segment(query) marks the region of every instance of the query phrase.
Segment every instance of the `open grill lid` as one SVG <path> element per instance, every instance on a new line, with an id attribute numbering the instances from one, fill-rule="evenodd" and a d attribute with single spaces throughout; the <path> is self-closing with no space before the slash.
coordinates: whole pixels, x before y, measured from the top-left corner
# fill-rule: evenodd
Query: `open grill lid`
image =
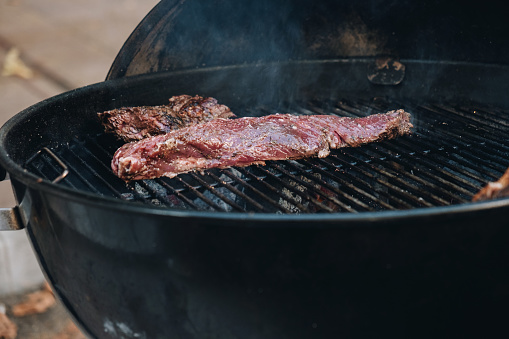
<path id="1" fill-rule="evenodd" d="M 154 72 L 221 66 L 296 60 L 330 59 L 390 55 L 396 58 L 438 61 L 461 61 L 506 64 L 509 51 L 509 43 L 506 38 L 509 27 L 503 11 L 494 3 L 487 2 L 482 5 L 457 0 L 444 3 L 438 0 L 421 2 L 363 0 L 354 2 L 331 0 L 314 1 L 298 0 L 241 2 L 233 0 L 163 0 L 150 12 L 133 32 L 119 52 L 108 74 L 108 79 Z"/>

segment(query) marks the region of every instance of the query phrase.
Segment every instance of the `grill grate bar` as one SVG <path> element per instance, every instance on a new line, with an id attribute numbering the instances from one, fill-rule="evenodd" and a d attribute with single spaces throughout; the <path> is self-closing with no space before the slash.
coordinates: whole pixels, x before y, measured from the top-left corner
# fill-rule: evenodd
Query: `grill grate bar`
<path id="1" fill-rule="evenodd" d="M 413 113 L 423 112 L 418 117 L 419 121 L 425 122 L 428 129 L 438 123 L 440 122 L 433 118 L 441 117 L 441 121 L 449 121 L 459 126 L 454 129 L 459 133 L 454 133 L 448 129 L 441 128 L 440 133 L 447 134 L 450 139 L 468 139 L 476 142 L 476 147 L 486 147 L 483 149 L 499 154 L 504 158 L 509 149 L 507 134 L 507 130 L 498 132 L 491 130 L 486 130 L 489 136 L 492 136 L 494 132 L 498 137 L 496 140 L 478 134 L 481 126 L 484 125 L 484 120 L 477 120 L 477 123 L 473 124 L 465 124 L 466 119 L 462 117 L 456 117 L 452 114 L 448 114 L 455 111 L 451 108 L 449 113 L 445 112 L 441 112 L 438 108 L 433 108 L 432 106 L 428 106 L 413 104 L 412 107 Z M 409 105 L 396 101 L 391 101 L 392 103 L 396 103 L 401 107 L 405 107 Z M 471 108 L 472 111 L 482 111 L 478 108 Z M 488 114 L 494 114 L 493 112 L 485 111 Z M 442 104 L 442 108 L 447 109 Z M 500 141 L 505 139 L 505 143 Z M 390 105 L 389 103 L 385 103 L 385 105 Z"/>
<path id="2" fill-rule="evenodd" d="M 371 194 L 365 190 L 361 186 L 363 185 L 355 185 L 351 183 L 346 180 L 347 179 L 353 182 L 358 180 L 358 179 L 343 171 L 340 176 L 324 170 L 321 168 L 326 167 L 330 169 L 334 172 L 340 170 L 332 164 L 328 162 L 323 159 L 303 159 L 301 161 L 306 163 L 316 171 L 325 176 L 326 176 L 339 183 L 341 188 L 344 190 L 343 194 L 347 197 L 351 199 L 356 202 L 359 201 L 354 195 L 359 195 L 363 197 L 367 200 L 372 202 L 372 204 L 379 205 L 385 209 L 391 210 L 396 208 L 391 205 Z M 319 162 L 322 166 L 319 166 L 313 162 Z M 369 211 L 375 209 L 368 206 L 368 207 Z M 350 191 L 350 196 L 346 193 Z"/>
<path id="3" fill-rule="evenodd" d="M 411 155 L 413 159 L 409 160 L 401 157 L 397 159 L 410 168 L 413 166 L 413 170 L 419 171 L 420 174 L 438 182 L 444 186 L 446 186 L 453 190 L 457 191 L 462 194 L 469 196 L 478 188 L 477 186 L 459 176 L 456 176 L 446 171 L 429 160 L 426 156 L 429 152 L 423 153 L 420 155 L 416 152 L 414 152 L 415 148 L 408 147 L 406 144 L 398 143 L 398 145 L 390 144 L 391 148 L 396 152 Z M 473 190 L 468 190 L 459 185 L 460 184 L 470 187 Z M 437 172 L 441 175 L 433 175 L 433 172 Z M 426 168 L 426 171 L 421 170 Z"/>
<path id="4" fill-rule="evenodd" d="M 474 148 L 467 145 L 466 149 L 470 152 L 474 153 L 478 150 L 483 149 L 482 155 L 484 156 L 484 152 L 493 153 L 493 151 L 490 147 L 484 146 L 486 140 L 488 140 L 490 144 L 494 146 L 498 149 L 508 150 L 508 146 L 501 140 L 507 140 L 507 128 L 505 131 L 495 130 L 488 124 L 479 123 L 466 125 L 465 122 L 462 122 L 461 139 L 468 138 L 468 136 L 473 136 L 473 140 L 477 141 Z M 451 114 L 447 114 L 436 109 L 426 107 L 425 109 L 429 109 L 433 113 L 440 116 L 444 119 L 451 118 L 457 123 L 461 122 L 461 118 L 456 117 Z M 441 129 L 440 132 L 444 134 L 449 134 L 451 143 L 458 138 L 453 134 L 447 133 L 446 129 Z M 475 130 L 477 135 L 469 132 L 469 128 Z M 479 135 L 479 131 L 484 132 L 484 135 Z M 503 158 L 498 157 L 498 160 L 503 162 Z M 466 128 L 467 133 L 463 135 L 463 133 Z M 496 154 L 494 158 L 497 158 Z"/>
<path id="5" fill-rule="evenodd" d="M 500 124 L 509 127 L 509 122 L 501 118 L 503 116 L 507 116 L 507 112 L 505 112 L 495 107 L 475 107 L 469 106 L 462 104 L 456 106 L 457 110 L 464 112 L 460 113 L 467 116 L 472 115 L 479 117 L 483 120 L 488 119 L 497 124 Z"/>
<path id="6" fill-rule="evenodd" d="M 226 175 L 236 182 L 245 187 L 251 191 L 258 196 L 262 198 L 262 200 L 267 202 L 274 207 L 280 211 L 286 213 L 291 213 L 291 211 L 280 204 L 250 184 L 246 181 L 234 175 L 229 171 L 225 170 L 224 173 Z M 245 172 L 240 170 L 240 168 L 236 167 L 234 169 L 246 177 L 247 176 Z M 246 196 L 246 200 L 255 201 L 248 196 L 244 194 Z M 263 210 L 267 210 L 261 204 L 257 203 L 261 208 Z"/>
<path id="7" fill-rule="evenodd" d="M 426 140 L 421 143 L 431 147 L 427 151 L 427 155 L 429 159 L 432 159 L 436 166 L 442 166 L 454 173 L 458 173 L 463 175 L 478 182 L 482 182 L 484 179 L 476 173 L 483 173 L 490 176 L 490 172 L 480 167 L 478 169 L 475 165 L 461 157 L 457 156 L 453 153 L 454 149 L 447 149 L 441 146 L 437 143 L 430 142 L 429 140 Z M 416 142 L 408 142 L 407 147 L 417 146 Z"/>
<path id="8" fill-rule="evenodd" d="M 468 141 L 468 137 L 459 139 L 451 132 L 445 129 L 437 130 L 436 129 L 432 132 L 437 135 L 442 140 L 446 139 L 448 144 L 453 145 L 457 150 L 457 152 L 466 158 L 470 159 L 477 166 L 481 164 L 495 170 L 507 165 L 503 158 L 499 156 L 490 154 L 492 151 L 488 147 L 484 147 L 478 143 L 475 143 L 475 147 L 470 143 Z M 489 161 L 485 161 L 478 156 L 487 157 Z M 433 140 L 437 138 L 429 138 Z M 487 173 L 491 173 L 490 169 Z M 421 120 L 426 120 L 425 118 Z"/>
<path id="9" fill-rule="evenodd" d="M 101 181 L 103 185 L 115 193 L 116 196 L 122 196 L 120 192 L 113 187 L 108 180 L 106 180 L 104 176 L 99 175 L 89 163 L 85 160 L 75 151 L 73 147 L 68 148 L 77 161 L 78 160 L 79 164 L 88 170 L 87 173 L 92 173 L 95 177 Z M 97 186 L 93 184 L 82 175 L 81 174 L 82 171 L 75 168 L 69 162 L 68 166 L 74 169 L 74 173 L 78 174 L 79 178 L 91 189 L 97 193 L 99 192 L 95 187 Z M 84 148 L 84 150 L 88 155 L 97 160 L 99 164 L 105 164 L 99 160 L 94 154 L 89 152 L 88 148 Z"/>
<path id="10" fill-rule="evenodd" d="M 49 179 L 58 176 L 61 172 L 61 167 L 56 165 L 51 159 L 44 154 L 38 154 L 39 161 L 34 160 L 35 155 L 31 158 L 27 160 L 25 167 L 29 167 L 33 173 L 37 175 L 41 178 Z M 77 189 L 77 187 L 69 180 L 68 176 L 64 177 L 60 182 L 65 184 L 72 188 Z M 68 168 L 69 172 L 74 174 L 74 170 L 68 164 L 64 162 L 64 163 Z"/>
<path id="11" fill-rule="evenodd" d="M 501 116 L 505 117 L 509 117 L 509 110 L 503 109 L 492 105 L 481 107 L 477 107 L 480 105 L 477 105 L 473 108 L 462 105 L 457 106 L 464 111 L 468 112 L 472 111 L 475 114 L 473 111 L 481 112 L 489 116 L 493 116 L 497 118 L 498 120 Z"/>
<path id="12" fill-rule="evenodd" d="M 293 186 L 280 178 L 281 177 L 272 173 L 272 172 L 261 166 L 257 165 L 257 170 L 261 171 L 268 177 L 276 181 L 278 185 L 283 186 L 284 190 L 277 194 L 286 201 L 290 196 L 291 203 L 296 205 L 301 211 L 306 212 L 310 212 L 309 208 L 303 205 L 299 201 L 305 200 L 319 210 L 324 210 L 332 213 L 332 209 L 324 205 L 316 199 L 315 199 L 308 195 L 303 193 L 296 188 L 295 183 Z M 267 162 L 268 168 L 272 167 L 271 162 Z M 285 195 L 284 189 L 288 191 Z"/>
<path id="13" fill-rule="evenodd" d="M 343 159 L 345 153 L 339 155 L 333 154 L 323 160 L 328 162 L 330 161 L 335 167 L 339 166 L 333 163 L 339 163 L 340 166 L 350 171 L 363 175 L 364 179 L 360 178 L 356 176 L 352 176 L 356 182 L 357 185 L 362 185 L 368 189 L 370 188 L 365 182 L 372 182 L 384 187 L 388 191 L 378 190 L 379 193 L 387 198 L 392 203 L 397 205 L 401 208 L 410 208 L 414 206 L 410 203 L 396 196 L 399 196 L 408 200 L 414 200 L 412 196 L 402 191 L 393 189 L 396 187 L 382 179 L 380 175 L 377 171 L 371 172 L 362 166 L 356 166 L 360 163 L 364 163 L 363 161 L 359 162 L 354 161 L 351 163 Z M 425 206 L 421 202 L 419 206 Z M 388 193 L 390 191 L 395 194 Z"/>
<path id="14" fill-rule="evenodd" d="M 266 176 L 261 177 L 257 176 L 243 168 L 237 168 L 237 170 L 247 177 L 248 177 L 255 181 L 264 186 L 264 188 L 276 195 L 279 196 L 281 203 L 276 202 L 272 199 L 269 198 L 269 202 L 276 204 L 278 208 L 282 210 L 286 213 L 292 213 L 292 210 L 286 207 L 287 203 L 288 204 L 292 205 L 304 212 L 307 208 L 294 198 L 289 195 L 282 195 L 280 190 L 279 190 L 274 186 L 268 183 L 264 180 Z"/>
<path id="15" fill-rule="evenodd" d="M 303 170 L 301 167 L 295 165 L 295 163 L 291 161 L 287 163 L 288 166 L 293 168 L 295 171 L 299 172 L 301 176 L 305 177 L 315 184 L 315 190 L 319 191 L 321 195 L 324 195 L 330 198 L 332 202 L 340 206 L 344 206 L 345 209 L 350 208 L 355 211 L 359 210 L 373 210 L 370 206 L 351 195 L 347 194 L 339 189 L 339 187 L 334 186 L 325 181 L 321 176 L 329 177 L 324 170 L 315 164 L 313 164 L 305 159 L 300 159 L 297 163 L 308 168 L 310 171 Z M 330 195 L 333 194 L 347 201 L 344 203 L 337 198 Z M 351 208 L 352 204 L 357 206 L 357 208 Z M 312 168 L 314 171 L 310 172 Z"/>
<path id="16" fill-rule="evenodd" d="M 140 180 L 133 184 L 129 184 L 129 186 L 134 186 L 133 191 L 136 192 L 141 188 L 147 195 L 145 199 L 155 205 L 167 206 L 172 206 L 179 205 L 177 201 L 173 201 L 171 197 L 168 193 L 168 188 L 161 185 L 159 181 L 155 180 Z M 196 206 L 195 204 L 191 206 Z"/>
<path id="17" fill-rule="evenodd" d="M 433 139 L 428 137 L 421 142 L 436 151 L 427 153 L 431 156 L 438 154 L 442 156 L 434 158 L 438 165 L 441 165 L 449 167 L 454 167 L 454 169 L 473 179 L 481 182 L 484 181 L 483 177 L 479 176 L 479 174 L 493 178 L 497 177 L 501 167 L 493 165 L 485 161 L 481 158 L 472 155 L 466 151 L 460 150 L 456 147 L 447 147 L 441 146 L 445 143 L 428 139 Z"/>
<path id="18" fill-rule="evenodd" d="M 502 158 L 506 156 L 507 152 L 509 152 L 509 145 L 501 141 L 495 140 L 491 140 L 483 136 L 473 133 L 466 129 L 461 132 L 460 138 L 463 140 L 469 140 L 474 143 L 476 147 L 481 147 L 485 151 L 492 152 L 490 153 L 497 154 Z M 457 137 L 454 133 L 450 132 L 447 130 L 443 130 L 442 132 L 452 138 Z"/>
<path id="19" fill-rule="evenodd" d="M 245 200 L 255 207 L 258 211 L 263 211 L 265 210 L 263 206 L 230 184 L 220 178 L 213 173 L 212 174 L 211 172 L 207 174 L 212 177 L 218 183 L 229 190 Z M 231 178 L 234 177 L 228 170 L 225 170 L 221 171 L 223 174 L 228 175 L 225 173 L 228 173 L 232 176 L 229 178 L 236 179 Z"/>
<path id="20" fill-rule="evenodd" d="M 501 119 L 494 119 L 491 117 L 485 117 L 487 118 L 480 117 L 476 114 L 465 114 L 464 111 L 455 109 L 452 107 L 439 104 L 434 104 L 433 106 L 427 105 L 423 105 L 423 107 L 436 113 L 443 116 L 448 113 L 453 115 L 455 121 L 458 121 L 463 123 L 467 122 L 474 127 L 479 126 L 484 126 L 482 128 L 492 132 L 497 130 L 499 134 L 507 131 L 507 127 L 509 127 L 509 123 Z M 474 110 L 477 112 L 478 110 Z"/>
<path id="21" fill-rule="evenodd" d="M 340 207 L 344 210 L 351 212 L 357 212 L 356 210 L 338 200 L 339 199 L 324 193 L 326 192 L 320 191 L 315 185 L 317 179 L 311 180 L 312 184 L 302 178 L 308 178 L 307 174 L 298 169 L 296 170 L 301 173 L 302 177 L 300 178 L 283 168 L 280 164 L 274 162 L 270 164 L 271 166 L 287 176 L 287 177 L 291 178 L 300 185 L 305 187 L 312 192 L 317 196 L 316 200 L 320 202 L 320 200 L 327 200 L 332 203 Z M 330 210 L 334 210 L 331 207 Z"/>
<path id="22" fill-rule="evenodd" d="M 305 161 L 308 159 L 301 159 L 298 163 L 303 165 L 312 170 L 310 171 L 305 171 L 295 165 L 294 163 L 290 162 L 287 164 L 301 173 L 301 175 L 305 176 L 311 180 L 316 182 L 317 186 L 323 190 L 322 194 L 328 195 L 330 194 L 334 194 L 341 197 L 345 201 L 344 204 L 349 208 L 352 204 L 357 206 L 356 210 L 363 210 L 370 211 L 374 209 L 367 204 L 353 196 L 339 189 L 341 184 L 344 180 L 340 179 L 336 176 L 335 183 L 339 186 L 333 186 L 322 177 L 329 178 L 333 177 L 330 175 L 319 166 L 311 161 Z M 359 192 L 359 189 L 354 191 Z M 313 174 L 310 172 L 313 171 Z"/>
<path id="23" fill-rule="evenodd" d="M 343 116 L 348 116 L 354 118 L 365 116 L 374 113 L 378 113 L 389 110 L 391 109 L 388 107 L 383 108 L 379 105 L 375 105 L 372 103 L 366 102 L 360 99 L 358 99 L 353 102 L 349 100 L 342 100 L 337 102 L 333 108 L 333 111 L 337 114 Z M 399 107 L 404 107 L 403 105 Z"/>
<path id="24" fill-rule="evenodd" d="M 196 196 L 207 204 L 212 208 L 218 211 L 227 211 L 227 209 L 221 207 L 213 201 L 206 196 L 200 192 L 186 181 L 181 178 L 181 177 L 178 176 L 174 178 L 174 179 L 181 183 L 184 186 L 190 191 L 196 195 Z"/>
<path id="25" fill-rule="evenodd" d="M 348 110 L 339 108 L 343 105 L 343 101 L 339 101 L 336 105 L 332 105 L 326 109 L 320 107 L 318 102 L 313 101 L 315 100 L 311 100 L 305 103 L 301 103 L 292 107 L 296 112 L 300 113 L 304 112 L 308 112 L 308 114 L 321 114 L 325 115 L 332 114 L 342 117 L 358 118 L 357 117 L 366 115 L 368 114 L 353 114 Z M 307 105 L 312 106 L 312 108 L 306 109 L 302 107 Z"/>
<path id="26" fill-rule="evenodd" d="M 460 133 L 454 133 L 448 129 L 440 129 L 439 132 L 443 134 L 452 140 L 462 141 L 467 140 L 474 143 L 477 148 L 481 148 L 485 151 L 491 152 L 495 154 L 500 154 L 501 157 L 505 157 L 507 152 L 509 151 L 509 147 L 507 143 L 509 141 L 506 134 L 504 132 L 495 134 L 500 137 L 495 140 L 487 138 L 484 136 L 478 134 L 477 128 L 472 131 L 468 128 L 462 128 Z M 431 125 L 433 124 L 433 119 L 429 117 L 430 113 L 423 109 L 421 110 L 425 113 L 418 119 Z M 505 139 L 507 142 L 500 141 Z M 434 114 L 433 110 L 430 114 Z M 471 147 L 468 144 L 467 147 Z"/>
<path id="27" fill-rule="evenodd" d="M 499 148 L 494 151 L 493 147 L 488 147 L 485 142 L 480 141 L 479 139 L 466 134 L 459 140 L 449 142 L 456 147 L 469 150 L 469 153 L 473 156 L 480 157 L 477 155 L 481 155 L 497 165 L 505 166 L 506 162 L 507 162 L 502 153 L 501 155 L 499 150 L 503 145 L 496 146 Z M 443 130 L 441 131 L 435 131 L 436 135 L 446 138 L 453 138 L 454 134 L 448 131 Z"/>
<path id="28" fill-rule="evenodd" d="M 400 194 L 410 201 L 417 205 L 421 204 L 428 207 L 434 206 L 433 204 L 422 196 L 426 196 L 429 200 L 435 200 L 435 203 L 440 204 L 444 203 L 441 199 L 433 195 L 428 192 L 422 190 L 418 187 L 411 183 L 406 181 L 399 177 L 395 174 L 391 173 L 385 168 L 383 166 L 379 167 L 374 166 L 373 164 L 376 160 L 369 162 L 360 161 L 355 157 L 347 153 L 344 153 L 347 159 L 350 158 L 352 162 L 359 164 L 364 167 L 367 167 L 370 171 L 378 173 L 386 178 L 387 181 L 384 180 L 380 181 L 386 184 L 390 181 L 391 190 L 392 189 L 400 192 Z M 419 192 L 419 197 L 408 192 Z"/>
<path id="29" fill-rule="evenodd" d="M 205 188 L 214 195 L 230 206 L 234 209 L 238 211 L 243 211 L 244 209 L 235 202 L 233 201 L 217 190 L 215 186 L 210 185 L 198 175 L 196 173 L 190 172 L 189 174 Z"/>
<path id="30" fill-rule="evenodd" d="M 473 170 L 482 173 L 487 176 L 493 176 L 493 171 L 497 171 L 505 165 L 497 161 L 495 164 L 495 159 L 493 159 L 487 154 L 482 155 L 486 157 L 486 160 L 477 155 L 465 150 L 461 149 L 452 142 L 453 146 L 448 149 L 450 155 L 454 157 L 454 159 L 461 160 L 465 165 L 465 167 L 469 167 Z"/>
<path id="31" fill-rule="evenodd" d="M 168 190 L 179 199 L 184 202 L 188 205 L 197 210 L 204 210 L 187 197 L 178 190 L 176 189 L 171 185 L 163 179 L 155 179 L 157 183 Z"/>
<path id="32" fill-rule="evenodd" d="M 422 185 L 425 189 L 430 189 L 430 191 L 423 190 L 422 188 L 415 186 L 411 187 L 417 190 L 421 190 L 421 195 L 427 195 L 430 199 L 435 201 L 439 205 L 446 205 L 450 202 L 431 192 L 439 192 L 443 194 L 441 195 L 452 196 L 450 192 L 443 190 L 439 187 L 431 182 L 424 179 L 415 175 L 410 171 L 405 171 L 399 170 L 400 164 L 401 162 L 397 163 L 393 161 L 387 161 L 387 159 L 374 159 L 372 163 L 376 163 L 381 165 L 385 165 L 393 170 L 395 174 L 390 174 L 395 178 L 401 183 L 402 182 L 406 183 L 408 179 Z M 400 176 L 397 174 L 401 174 L 402 176 Z M 407 178 L 402 178 L 403 176 Z"/>
<path id="33" fill-rule="evenodd" d="M 375 158 L 373 162 L 390 167 L 396 172 L 401 174 L 407 178 L 420 184 L 427 189 L 438 193 L 443 197 L 447 197 L 447 200 L 436 195 L 430 193 L 430 196 L 436 201 L 445 205 L 451 203 L 451 201 L 460 202 L 467 202 L 467 200 L 457 196 L 459 195 L 450 191 L 451 190 L 461 191 L 464 194 L 470 194 L 470 192 L 441 178 L 436 175 L 432 176 L 425 172 L 420 171 L 420 168 L 416 166 L 416 157 L 412 157 L 411 159 L 403 159 L 398 156 L 391 155 L 392 151 L 389 144 L 385 144 L 377 147 L 377 149 L 372 150 L 374 154 L 378 154 L 380 158 Z M 436 180 L 443 186 L 441 187 L 429 180 L 427 180 L 423 177 Z M 414 170 L 423 176 L 414 175 Z M 400 169 L 401 165 L 407 168 L 406 170 Z M 385 156 L 389 159 L 380 160 Z M 386 151 L 380 151 L 380 149 L 385 149 Z M 448 186 L 448 189 L 443 188 Z"/>

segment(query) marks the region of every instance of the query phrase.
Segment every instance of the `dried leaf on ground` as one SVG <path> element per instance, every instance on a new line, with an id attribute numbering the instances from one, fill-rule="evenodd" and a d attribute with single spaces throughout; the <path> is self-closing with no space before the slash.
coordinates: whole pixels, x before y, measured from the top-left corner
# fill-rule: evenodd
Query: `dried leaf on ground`
<path id="1" fill-rule="evenodd" d="M 33 70 L 28 67 L 21 59 L 19 50 L 13 46 L 7 53 L 3 64 L 2 75 L 5 76 L 16 76 L 20 77 L 24 79 L 28 79 L 33 78 L 34 74 Z"/>
<path id="2" fill-rule="evenodd" d="M 72 321 L 69 321 L 67 326 L 65 327 L 63 331 L 57 334 L 53 339 L 87 339 Z"/>
<path id="3" fill-rule="evenodd" d="M 12 314 L 17 317 L 20 317 L 28 315 L 42 313 L 44 312 L 56 304 L 55 298 L 51 290 L 46 283 L 42 290 L 31 293 L 26 295 L 25 301 L 12 307 Z"/>
<path id="4" fill-rule="evenodd" d="M 0 339 L 15 339 L 17 336 L 17 327 L 5 314 L 5 307 L 4 305 L 0 305 Z"/>

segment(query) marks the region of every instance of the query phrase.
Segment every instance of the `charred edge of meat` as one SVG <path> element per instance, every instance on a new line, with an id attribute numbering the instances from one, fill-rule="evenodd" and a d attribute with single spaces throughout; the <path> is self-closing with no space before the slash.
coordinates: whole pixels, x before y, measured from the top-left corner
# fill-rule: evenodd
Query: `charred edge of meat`
<path id="1" fill-rule="evenodd" d="M 250 117 L 229 120 L 217 119 L 203 124 L 195 125 L 165 134 L 125 145 L 118 149 L 112 161 L 112 169 L 116 175 L 127 181 L 132 180 L 157 178 L 162 176 L 173 177 L 181 173 L 212 168 L 225 168 L 233 166 L 247 166 L 269 160 L 278 160 L 297 159 L 316 156 L 325 157 L 329 155 L 331 149 L 346 147 L 356 147 L 364 144 L 393 138 L 410 133 L 413 126 L 410 122 L 410 114 L 401 110 L 359 118 L 338 117 L 329 115 L 299 116 L 287 114 L 276 114 L 258 118 Z"/>
<path id="2" fill-rule="evenodd" d="M 115 134 L 118 138 L 126 142 L 130 142 L 165 133 L 195 124 L 207 122 L 219 118 L 229 118 L 235 116 L 227 106 L 219 104 L 216 99 L 210 97 L 206 98 L 199 96 L 180 95 L 169 98 L 169 105 L 126 107 L 120 108 L 98 113 L 99 120 L 104 127 L 106 132 Z"/>
<path id="3" fill-rule="evenodd" d="M 477 193 L 473 197 L 472 202 L 489 200 L 506 197 L 509 197 L 509 167 L 504 174 L 498 180 L 494 182 L 490 182 Z"/>

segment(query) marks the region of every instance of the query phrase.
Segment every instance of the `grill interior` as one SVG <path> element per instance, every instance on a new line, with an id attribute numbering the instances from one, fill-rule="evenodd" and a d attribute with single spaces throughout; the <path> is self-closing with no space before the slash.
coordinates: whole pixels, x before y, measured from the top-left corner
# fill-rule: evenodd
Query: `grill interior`
<path id="1" fill-rule="evenodd" d="M 357 212 L 408 209 L 466 203 L 483 185 L 500 177 L 509 164 L 509 132 L 508 111 L 497 107 L 467 103 L 458 104 L 403 102 L 386 97 L 368 98 L 348 98 L 336 100 L 313 100 L 289 103 L 285 113 L 274 107 L 260 107 L 242 110 L 239 115 L 264 115 L 276 113 L 311 114 L 335 114 L 342 116 L 358 117 L 402 107 L 413 115 L 414 135 L 359 147 L 334 150 L 329 157 L 322 159 L 315 158 L 292 161 L 268 161 L 265 167 L 256 165 L 242 168 L 216 169 L 180 175 L 171 179 L 144 180 L 126 183 L 115 176 L 110 169 L 111 156 L 122 143 L 107 134 L 79 136 L 66 145 L 51 149 L 69 171 L 68 175 L 57 183 L 73 189 L 133 202 L 171 208 L 192 210 L 279 213 L 304 213 Z M 62 165 L 47 152 L 40 152 L 27 161 L 25 169 L 51 182 L 63 172 Z"/>

